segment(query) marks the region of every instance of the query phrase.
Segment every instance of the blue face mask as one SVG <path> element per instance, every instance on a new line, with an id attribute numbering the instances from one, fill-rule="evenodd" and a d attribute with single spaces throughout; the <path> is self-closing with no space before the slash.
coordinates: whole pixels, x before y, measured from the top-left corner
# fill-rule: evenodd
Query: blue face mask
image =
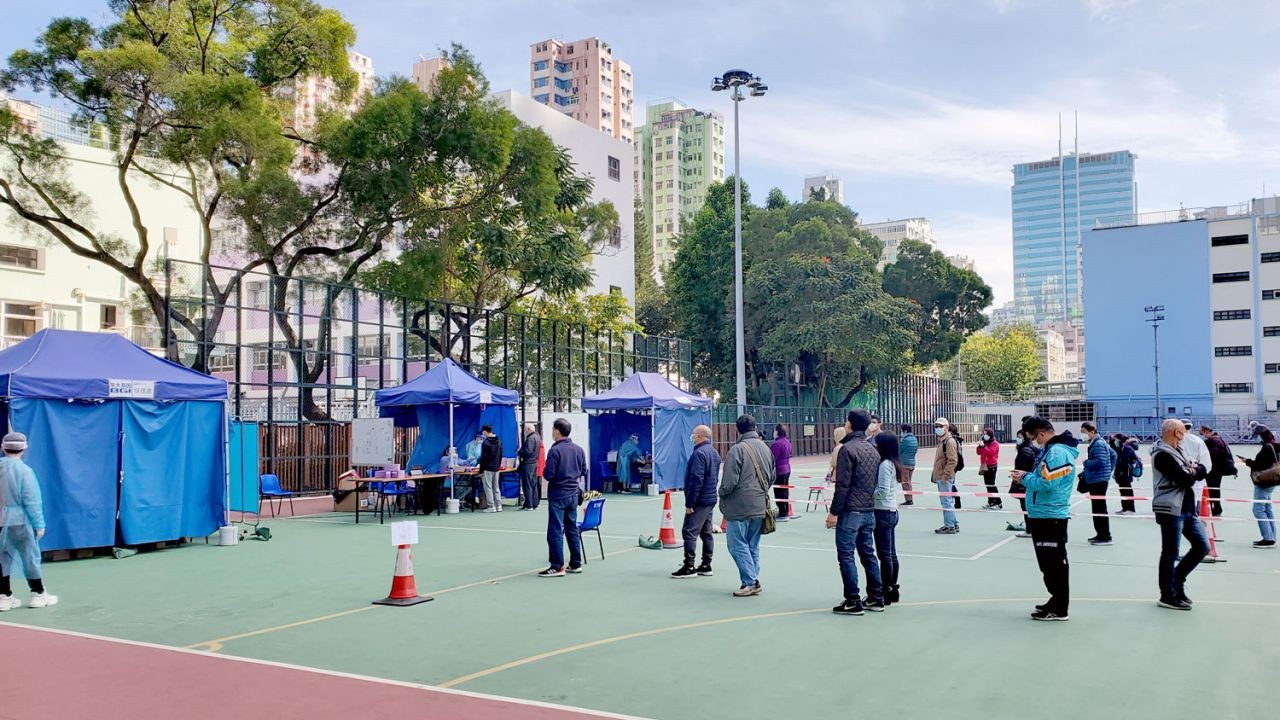
<path id="1" fill-rule="evenodd" d="M 936 436 L 942 437 L 947 429 L 940 427 L 936 427 L 934 430 Z"/>

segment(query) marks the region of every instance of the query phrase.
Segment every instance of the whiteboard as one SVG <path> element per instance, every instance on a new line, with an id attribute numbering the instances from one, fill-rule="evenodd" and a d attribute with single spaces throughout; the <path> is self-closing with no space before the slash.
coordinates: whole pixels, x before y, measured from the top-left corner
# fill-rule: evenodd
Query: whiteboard
<path id="1" fill-rule="evenodd" d="M 354 419 L 352 425 L 351 462 L 355 466 L 383 466 L 394 461 L 395 442 L 394 421 L 390 418 L 380 418 L 376 419 Z"/>

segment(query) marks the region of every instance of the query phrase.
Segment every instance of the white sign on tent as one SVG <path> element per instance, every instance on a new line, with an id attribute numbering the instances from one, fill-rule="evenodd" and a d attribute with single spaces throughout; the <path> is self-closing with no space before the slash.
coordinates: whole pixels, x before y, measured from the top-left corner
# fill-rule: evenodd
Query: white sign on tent
<path id="1" fill-rule="evenodd" d="M 383 466 L 394 462 L 395 445 L 394 421 L 390 418 L 379 418 L 375 419 L 356 419 L 352 421 L 351 461 L 354 466 Z"/>

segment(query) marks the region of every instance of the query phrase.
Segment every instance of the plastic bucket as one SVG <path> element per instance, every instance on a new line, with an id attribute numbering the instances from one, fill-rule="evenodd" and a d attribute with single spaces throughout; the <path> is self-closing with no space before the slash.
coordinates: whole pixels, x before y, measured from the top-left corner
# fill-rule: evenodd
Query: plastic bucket
<path id="1" fill-rule="evenodd" d="M 651 482 L 647 487 L 647 495 L 652 496 L 659 496 L 659 487 L 657 482 Z"/>
<path id="2" fill-rule="evenodd" d="M 445 514 L 458 514 L 460 511 L 460 500 L 456 498 L 447 498 L 445 501 Z"/>
<path id="3" fill-rule="evenodd" d="M 238 544 L 239 536 L 239 532 L 237 527 L 233 525 L 228 525 L 219 527 L 219 546 L 233 546 Z"/>

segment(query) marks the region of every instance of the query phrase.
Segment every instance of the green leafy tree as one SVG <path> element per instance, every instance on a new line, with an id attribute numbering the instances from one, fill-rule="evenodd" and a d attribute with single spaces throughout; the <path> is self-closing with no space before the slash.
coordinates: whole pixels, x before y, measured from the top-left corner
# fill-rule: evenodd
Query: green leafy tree
<path id="1" fill-rule="evenodd" d="M 918 307 L 918 328 L 919 342 L 915 350 L 915 360 L 922 364 L 941 362 L 955 357 L 966 337 L 988 324 L 983 312 L 992 302 L 992 291 L 977 273 L 955 267 L 945 256 L 925 243 L 906 239 L 900 246 L 897 261 L 884 269 L 884 288 L 892 294 L 910 300 Z"/>
<path id="2" fill-rule="evenodd" d="M 636 300 L 635 317 L 636 321 L 644 332 L 651 335 L 671 335 L 674 331 L 674 319 L 671 305 L 662 286 L 656 280 L 654 264 L 654 249 L 648 223 L 645 219 L 642 200 L 637 198 L 634 205 L 635 291 Z"/>
<path id="3" fill-rule="evenodd" d="M 1041 370 L 1038 354 L 1039 340 L 1033 328 L 1025 325 L 998 328 L 993 333 L 973 335 L 966 340 L 960 352 L 960 361 L 964 367 L 964 378 L 967 384 L 967 389 L 973 392 L 1006 393 L 1023 396 L 1030 391 L 1040 376 Z"/>
<path id="4" fill-rule="evenodd" d="M 790 203 L 781 189 L 774 187 L 769 192 L 766 201 L 766 209 L 771 210 L 780 210 L 788 207 Z"/>

